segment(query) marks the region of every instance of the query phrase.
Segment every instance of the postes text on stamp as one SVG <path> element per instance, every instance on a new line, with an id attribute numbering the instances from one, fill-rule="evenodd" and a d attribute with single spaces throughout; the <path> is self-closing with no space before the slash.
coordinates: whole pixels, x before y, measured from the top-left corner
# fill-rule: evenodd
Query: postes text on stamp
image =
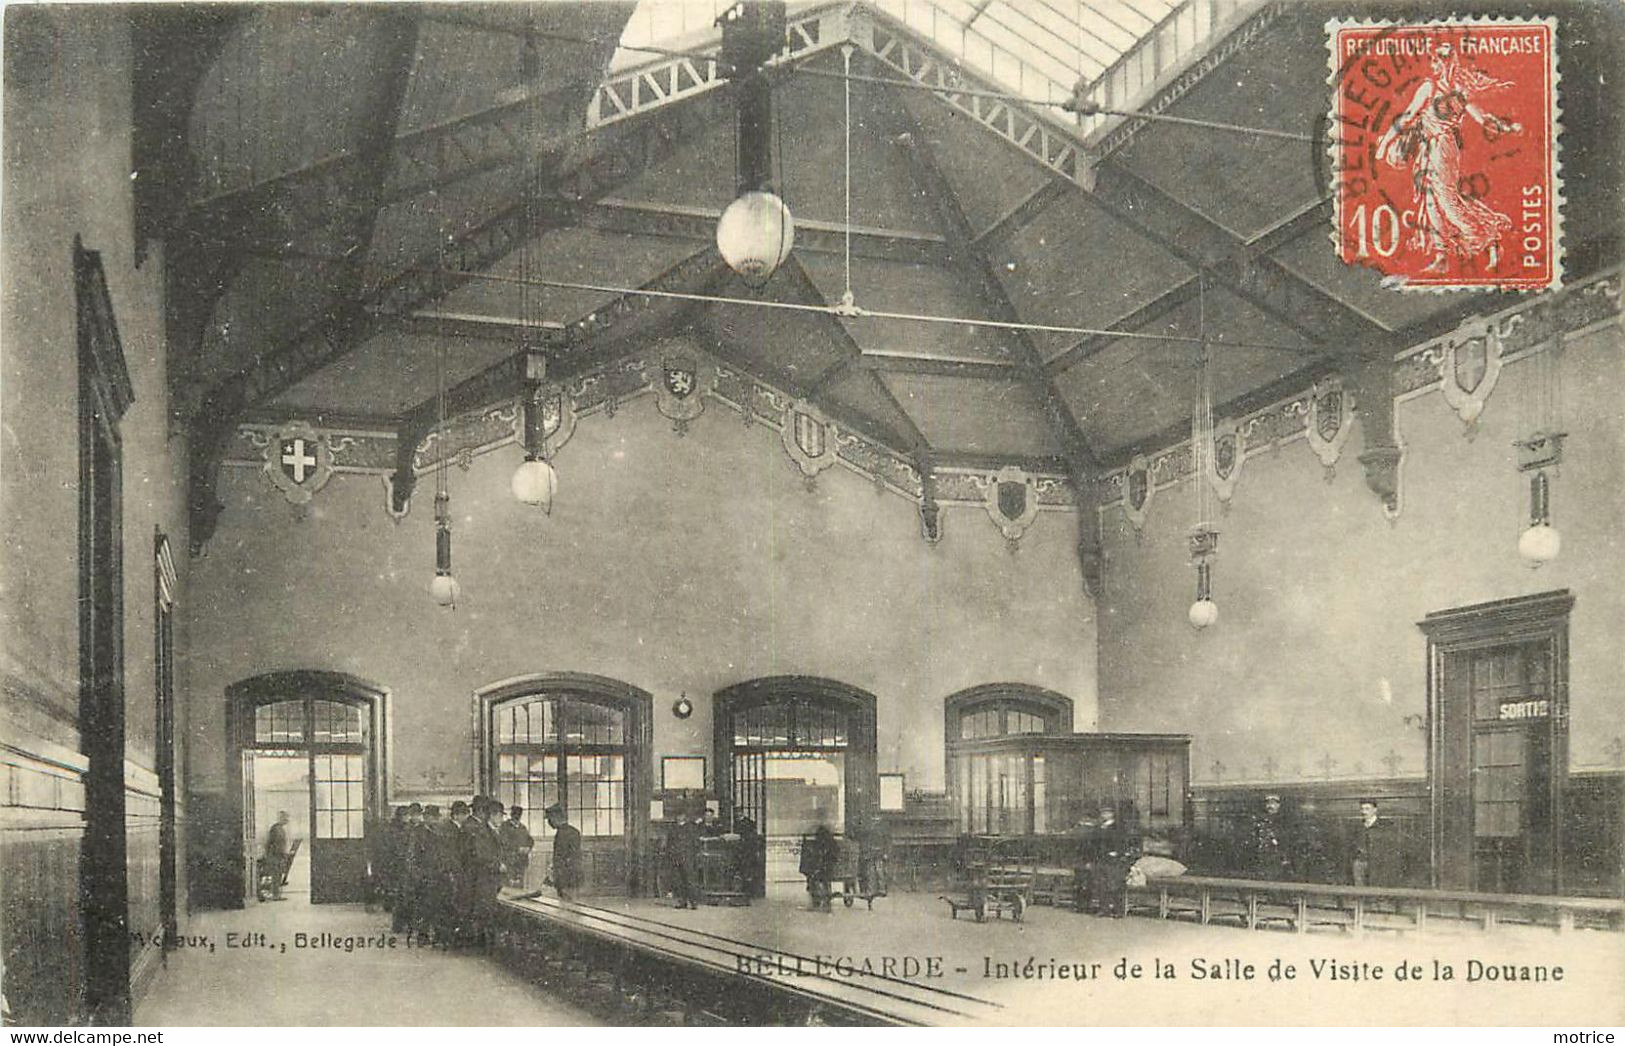
<path id="1" fill-rule="evenodd" d="M 1331 21 L 1327 26 L 1331 55 L 1330 153 L 1336 218 L 1334 244 L 1342 262 L 1376 269 L 1389 284 L 1411 289 L 1547 289 L 1561 285 L 1561 180 L 1558 156 L 1556 25 L 1552 19 L 1457 19 L 1409 24 Z"/>

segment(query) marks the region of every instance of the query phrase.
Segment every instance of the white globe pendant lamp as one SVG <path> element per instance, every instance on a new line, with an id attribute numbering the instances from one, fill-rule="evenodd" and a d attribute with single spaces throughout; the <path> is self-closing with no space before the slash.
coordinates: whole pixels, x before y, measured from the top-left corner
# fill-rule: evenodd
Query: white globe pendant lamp
<path id="1" fill-rule="evenodd" d="M 557 472 L 549 462 L 538 457 L 527 457 L 514 472 L 511 482 L 511 490 L 515 499 L 524 504 L 541 508 L 544 513 L 550 513 L 551 504 L 558 487 Z"/>
<path id="2" fill-rule="evenodd" d="M 795 225 L 790 210 L 778 196 L 765 190 L 751 190 L 740 195 L 723 211 L 717 226 L 716 238 L 719 251 L 727 265 L 747 281 L 755 285 L 765 282 L 790 255 L 794 243 Z"/>

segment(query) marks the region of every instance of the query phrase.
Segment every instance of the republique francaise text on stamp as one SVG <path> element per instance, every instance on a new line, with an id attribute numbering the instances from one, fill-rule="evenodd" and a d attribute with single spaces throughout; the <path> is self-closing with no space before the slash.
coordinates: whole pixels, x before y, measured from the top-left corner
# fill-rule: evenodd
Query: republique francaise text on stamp
<path id="1" fill-rule="evenodd" d="M 1327 23 L 1332 66 L 1330 132 L 1336 250 L 1343 263 L 1374 268 L 1390 284 L 1409 289 L 1464 289 L 1539 290 L 1561 286 L 1561 191 L 1555 21 L 1551 19 L 1454 19 L 1409 24 L 1334 21 Z"/>

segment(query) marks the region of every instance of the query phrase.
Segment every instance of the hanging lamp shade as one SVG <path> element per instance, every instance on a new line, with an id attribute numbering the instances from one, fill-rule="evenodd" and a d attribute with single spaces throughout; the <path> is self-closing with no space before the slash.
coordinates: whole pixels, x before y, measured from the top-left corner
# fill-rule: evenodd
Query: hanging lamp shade
<path id="1" fill-rule="evenodd" d="M 1200 630 L 1211 626 L 1217 622 L 1219 614 L 1218 607 L 1211 599 L 1204 598 L 1193 602 L 1188 611 L 1188 618 L 1192 627 Z"/>
<path id="2" fill-rule="evenodd" d="M 540 507 L 545 512 L 550 512 L 551 503 L 558 488 L 557 472 L 550 463 L 539 458 L 527 458 L 515 471 L 510 485 L 514 497 L 523 504 Z"/>
<path id="3" fill-rule="evenodd" d="M 429 593 L 436 604 L 443 607 L 454 607 L 460 595 L 460 584 L 452 574 L 436 572 L 429 585 Z"/>
<path id="4" fill-rule="evenodd" d="M 720 253 L 728 266 L 751 283 L 764 282 L 789 255 L 793 246 L 795 231 L 794 220 L 788 208 L 779 197 L 770 192 L 755 190 L 741 194 L 723 212 L 717 226 L 717 242 Z"/>
<path id="5" fill-rule="evenodd" d="M 1559 556 L 1561 549 L 1561 536 L 1558 530 L 1548 523 L 1537 523 L 1525 529 L 1518 540 L 1518 553 L 1534 567 L 1553 561 Z"/>

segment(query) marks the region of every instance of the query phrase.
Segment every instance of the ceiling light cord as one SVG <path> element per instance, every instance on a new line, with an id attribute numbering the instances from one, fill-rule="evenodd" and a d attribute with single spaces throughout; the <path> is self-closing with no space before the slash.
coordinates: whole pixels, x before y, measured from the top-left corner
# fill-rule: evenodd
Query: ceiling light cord
<path id="1" fill-rule="evenodd" d="M 844 147 L 844 205 L 845 209 L 844 246 L 844 292 L 841 304 L 844 308 L 851 309 L 855 308 L 851 266 L 852 250 L 852 168 L 851 61 L 853 46 L 849 43 L 842 45 L 843 62 L 846 74 L 843 84 L 845 96 Z"/>
<path id="2" fill-rule="evenodd" d="M 738 306 L 831 315 L 1022 331 L 1105 337 L 1182 344 L 1199 344 L 1204 340 L 1200 337 L 1062 325 L 1015 322 L 966 317 L 957 317 L 868 309 L 858 306 L 806 304 L 760 299 L 737 298 L 708 294 L 619 286 L 533 277 L 530 282 L 541 287 L 618 295 Z M 1220 344 L 1228 348 L 1274 351 L 1300 356 L 1313 353 L 1311 349 L 1266 342 L 1225 341 Z M 517 282 L 517 277 L 463 270 L 439 270 L 436 274 L 460 279 L 505 283 Z M 419 266 L 405 271 L 424 272 Z"/>

